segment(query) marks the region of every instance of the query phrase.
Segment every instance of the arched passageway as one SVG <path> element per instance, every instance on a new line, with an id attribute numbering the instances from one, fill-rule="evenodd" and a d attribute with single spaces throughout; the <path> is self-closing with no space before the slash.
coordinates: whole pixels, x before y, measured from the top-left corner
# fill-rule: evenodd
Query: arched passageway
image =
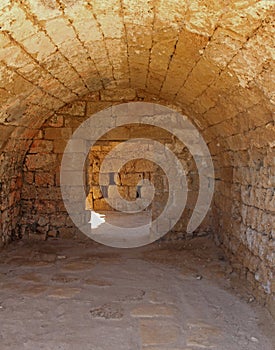
<path id="1" fill-rule="evenodd" d="M 207 235 L 213 238 L 231 262 L 235 272 L 244 278 L 251 294 L 263 303 L 274 313 L 274 215 L 275 187 L 274 64 L 274 1 L 191 1 L 144 0 L 136 2 L 125 0 L 102 1 L 38 0 L 3 0 L 0 5 L 0 99 L 1 103 L 0 122 L 0 188 L 1 192 L 0 213 L 0 245 L 19 239 L 39 239 L 41 245 L 57 238 L 81 238 L 81 234 L 69 218 L 61 197 L 59 176 L 61 159 L 67 142 L 76 128 L 94 113 L 124 102 L 149 102 L 166 106 L 187 116 L 203 137 L 210 151 L 215 171 L 215 192 L 208 215 L 191 237 Z M 186 231 L 186 222 L 194 209 L 198 192 L 198 176 L 190 153 L 174 139 L 155 131 L 144 128 L 138 134 L 162 139 L 178 157 L 186 163 L 189 189 L 187 206 L 182 218 L 165 238 L 177 243 L 190 237 Z M 129 127 L 106 140 L 98 147 L 101 155 L 116 142 L 124 141 L 135 134 Z M 150 174 L 149 169 L 135 172 L 125 183 L 120 184 L 130 200 L 135 186 L 131 182 L 138 172 Z M 106 205 L 95 189 L 91 198 L 99 206 Z"/>

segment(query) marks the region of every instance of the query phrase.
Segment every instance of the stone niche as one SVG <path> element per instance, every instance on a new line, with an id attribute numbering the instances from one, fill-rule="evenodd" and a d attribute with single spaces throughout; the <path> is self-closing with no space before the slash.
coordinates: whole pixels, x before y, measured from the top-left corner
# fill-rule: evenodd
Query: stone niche
<path id="1" fill-rule="evenodd" d="M 107 173 L 102 172 L 102 165 L 107 156 L 117 147 L 127 141 L 127 153 L 131 152 L 135 153 L 137 145 L 127 137 L 127 130 L 131 130 L 131 139 L 136 138 L 149 138 L 171 147 L 172 143 L 172 138 L 170 134 L 164 130 L 150 125 L 129 124 L 129 125 L 116 128 L 105 135 L 91 148 L 86 161 L 86 184 L 87 188 L 86 209 L 97 211 L 112 211 L 116 209 L 123 211 L 130 211 L 130 207 L 139 212 L 138 204 L 134 205 L 137 199 L 141 199 L 143 204 L 147 201 L 149 205 L 145 206 L 144 210 L 153 211 L 156 217 L 157 212 L 161 212 L 160 207 L 163 209 L 166 202 L 168 190 L 168 181 L 166 176 L 160 167 L 154 162 L 148 159 L 143 158 L 123 159 L 123 155 L 118 152 L 118 156 L 111 159 L 112 163 L 111 169 Z M 154 185 L 154 194 L 152 198 L 145 183 Z M 122 197 L 125 201 L 122 204 L 118 197 Z M 140 147 L 149 147 L 147 144 Z"/>
<path id="2" fill-rule="evenodd" d="M 158 155 L 154 154 L 156 157 L 156 162 L 143 158 L 137 158 L 126 161 L 118 151 L 117 158 L 112 158 L 112 166 L 109 172 L 102 171 L 102 165 L 110 153 L 119 146 L 128 142 L 126 151 L 135 153 L 137 147 L 135 143 L 131 144 L 131 139 L 144 138 L 156 141 L 164 145 L 168 149 L 174 152 L 182 165 L 188 182 L 188 197 L 186 206 L 179 221 L 167 237 L 179 239 L 184 232 L 187 224 L 192 214 L 193 207 L 196 202 L 198 194 L 198 176 L 196 166 L 190 153 L 186 147 L 175 137 L 165 130 L 151 125 L 137 124 L 130 124 L 113 129 L 96 142 L 90 150 L 86 160 L 86 210 L 91 210 L 100 213 L 119 210 L 129 212 L 133 207 L 137 212 L 141 212 L 139 206 L 137 199 L 141 199 L 143 204 L 148 202 L 149 204 L 144 206 L 144 211 L 149 211 L 153 220 L 157 218 L 162 212 L 166 206 L 169 194 L 169 179 L 157 162 Z M 170 166 L 169 175 L 176 176 L 175 164 L 172 163 L 167 153 L 167 162 Z M 143 180 L 147 180 L 154 186 L 154 193 L 152 197 L 146 185 L 141 185 Z M 161 222 L 162 225 L 170 226 L 170 222 Z M 118 197 L 122 197 L 125 201 L 121 203 Z M 132 206 L 134 201 L 137 206 Z M 117 164 L 123 164 L 120 168 Z M 144 145 L 146 148 L 151 146 Z"/>
<path id="3" fill-rule="evenodd" d="M 101 165 L 106 155 L 113 149 L 121 143 L 118 141 L 100 141 L 90 150 L 87 162 L 87 181 L 88 193 L 86 203 L 86 210 L 103 211 L 115 210 L 109 203 L 114 203 L 118 198 L 118 194 L 127 201 L 135 201 L 137 198 L 146 199 L 147 195 L 146 189 L 139 183 L 143 180 L 147 180 L 154 184 L 154 177 L 156 173 L 156 165 L 149 160 L 143 159 L 135 159 L 128 162 L 121 168 L 107 173 L 101 173 L 101 185 L 99 179 Z M 127 208 L 120 207 L 121 210 L 127 210 Z M 146 208 L 149 210 L 151 206 Z"/>

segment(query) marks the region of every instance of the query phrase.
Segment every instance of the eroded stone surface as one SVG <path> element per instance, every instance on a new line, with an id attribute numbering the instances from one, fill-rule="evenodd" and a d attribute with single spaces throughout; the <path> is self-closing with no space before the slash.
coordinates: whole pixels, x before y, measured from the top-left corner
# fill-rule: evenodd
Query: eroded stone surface
<path id="1" fill-rule="evenodd" d="M 93 278 L 88 278 L 84 280 L 84 283 L 89 285 L 93 285 L 101 287 L 107 287 L 112 285 L 112 283 L 113 282 L 104 280 Z"/>
<path id="2" fill-rule="evenodd" d="M 88 270 L 92 269 L 94 265 L 94 262 L 90 261 L 86 261 L 78 260 L 79 261 L 74 261 L 65 263 L 63 267 L 62 266 L 63 270 L 71 271 L 75 271 Z"/>
<path id="3" fill-rule="evenodd" d="M 153 320 L 141 320 L 140 323 L 140 330 L 142 343 L 145 345 L 171 344 L 176 343 L 179 337 L 179 329 L 177 325 L 172 322 L 167 321 Z"/>
<path id="4" fill-rule="evenodd" d="M 220 336 L 221 338 L 221 331 L 219 328 L 206 324 L 202 322 L 199 322 L 195 323 L 191 323 L 187 325 L 190 335 L 187 336 L 186 342 L 188 346 L 208 349 L 214 347 L 213 343 L 215 343 L 215 340 Z"/>
<path id="5" fill-rule="evenodd" d="M 91 309 L 90 312 L 92 318 L 101 318 L 109 320 L 115 320 L 122 319 L 124 314 L 123 311 L 123 310 L 120 305 L 112 304 L 104 304 L 104 305 Z"/>
<path id="6" fill-rule="evenodd" d="M 51 287 L 47 293 L 48 297 L 63 299 L 71 298 L 77 295 L 81 290 L 80 288 L 62 287 Z"/>
<path id="7" fill-rule="evenodd" d="M 162 317 L 162 316 L 166 317 L 170 317 L 174 316 L 176 311 L 174 307 L 163 305 L 158 305 L 153 304 L 153 305 L 148 304 L 144 304 L 136 308 L 131 311 L 131 315 L 135 317 L 142 317 L 146 318 L 157 317 Z"/>
<path id="8" fill-rule="evenodd" d="M 22 287 L 21 285 L 21 290 L 23 295 L 36 296 L 40 295 L 42 293 L 46 292 L 48 289 L 48 285 L 33 285 L 35 286 L 30 286 Z"/>
<path id="9" fill-rule="evenodd" d="M 271 350 L 274 334 L 273 324 L 265 309 L 261 308 L 240 289 L 240 281 L 234 283 L 234 288 L 240 295 L 236 295 L 229 282 L 233 277 L 228 264 L 221 250 L 217 248 L 209 238 L 199 238 L 180 246 L 173 244 L 156 244 L 142 248 L 117 251 L 85 241 L 59 240 L 44 243 L 43 251 L 67 258 L 57 259 L 49 266 L 38 265 L 12 264 L 13 257 L 27 261 L 31 253 L 37 249 L 38 242 L 17 242 L 7 247 L 2 256 L 9 255 L 10 262 L 0 264 L 0 301 L 1 349 L 20 349 L 24 343 L 28 349 L 55 349 L 61 344 L 65 349 L 86 348 L 87 344 L 96 349 L 109 349 L 113 346 L 119 350 L 177 350 L 214 349 L 237 350 L 258 350 L 259 346 L 264 350 Z M 80 269 L 70 271 L 63 269 L 69 262 L 87 262 L 88 257 L 97 261 L 92 270 Z M 219 266 L 220 261 L 224 275 L 217 280 L 215 274 L 211 275 L 212 266 Z M 188 270 L 202 273 L 203 279 L 197 280 L 195 275 Z M 188 269 L 185 276 L 182 270 L 182 264 Z M 198 250 L 198 246 L 208 248 Z M 119 260 L 113 264 L 114 257 Z M 16 337 L 12 336 L 16 328 Z M 56 328 L 57 322 L 59 326 L 58 332 Z"/>

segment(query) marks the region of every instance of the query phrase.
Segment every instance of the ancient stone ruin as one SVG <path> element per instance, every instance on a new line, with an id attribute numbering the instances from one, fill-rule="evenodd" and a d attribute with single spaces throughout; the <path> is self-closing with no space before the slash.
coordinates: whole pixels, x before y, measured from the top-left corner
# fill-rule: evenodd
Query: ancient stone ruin
<path id="1" fill-rule="evenodd" d="M 76 341 L 80 349 L 175 349 L 196 350 L 216 346 L 220 349 L 273 349 L 266 337 L 250 334 L 258 328 L 245 329 L 246 338 L 234 333 L 233 320 L 228 315 L 229 334 L 239 340 L 233 345 L 226 337 L 226 321 L 220 321 L 222 330 L 204 319 L 199 309 L 186 322 L 176 316 L 181 307 L 167 296 L 162 298 L 160 291 L 172 286 L 174 282 L 169 281 L 179 268 L 181 276 L 192 276 L 190 284 L 206 283 L 205 279 L 231 281 L 231 285 L 242 297 L 228 297 L 227 302 L 236 305 L 244 300 L 259 307 L 265 323 L 271 324 L 269 313 L 275 315 L 274 295 L 275 175 L 275 64 L 275 2 L 271 0 L 225 1 L 207 0 L 108 0 L 1 0 L 0 7 L 0 239 L 0 348 L 7 349 L 57 349 L 57 342 L 65 349 L 75 349 L 74 340 L 45 337 L 22 340 L 26 348 L 8 340 L 16 326 L 13 322 L 13 315 L 2 317 L 13 305 L 10 299 L 15 292 L 35 299 L 34 307 L 38 307 L 40 298 L 57 301 L 88 300 L 88 295 L 94 295 L 90 317 L 97 322 L 108 322 L 107 328 L 98 328 L 91 341 L 89 331 L 82 333 L 87 342 Z M 70 217 L 62 196 L 60 177 L 63 153 L 74 133 L 86 121 L 104 110 L 110 111 L 109 131 L 99 138 L 90 149 L 82 172 L 86 193 L 85 210 L 112 215 L 119 211 L 107 201 L 117 201 L 118 194 L 132 206 L 135 201 L 149 200 L 150 194 L 140 181 L 148 180 L 155 186 L 154 199 L 141 213 L 149 214 L 152 221 L 164 211 L 169 195 L 168 176 L 156 162 L 139 157 L 126 162 L 121 168 L 104 173 L 100 183 L 101 165 L 107 155 L 121 144 L 136 138 L 155 140 L 172 151 L 182 166 L 187 188 L 185 208 L 174 226 L 170 218 L 159 223 L 155 230 L 168 231 L 149 246 L 132 251 L 137 263 L 137 274 L 144 285 L 133 279 L 133 291 L 125 278 L 125 294 L 115 282 L 124 261 L 127 278 L 133 273 L 129 251 L 101 246 L 83 234 L 76 221 Z M 172 125 L 173 113 L 178 113 L 194 126 L 209 149 L 213 166 L 214 191 L 202 222 L 191 232 L 187 226 L 196 207 L 201 185 L 196 158 L 190 148 L 172 132 L 160 127 L 132 120 L 139 112 L 144 118 L 148 117 L 147 106 L 156 106 L 149 118 L 158 118 L 162 107 L 169 109 L 167 125 Z M 245 315 L 253 317 L 249 304 L 238 308 L 240 325 L 246 324 Z M 137 321 L 137 329 L 130 329 L 121 346 L 119 330 Z M 160 283 L 158 264 L 164 264 L 168 283 Z M 172 178 L 177 179 L 178 175 L 167 150 L 167 160 Z M 35 328 L 35 324 L 26 328 L 18 326 L 19 338 Z M 218 292 L 212 292 L 218 308 L 224 301 Z M 206 293 L 211 293 L 210 285 L 203 285 L 199 299 Z M 124 114 L 116 116 L 116 107 L 126 104 Z M 112 124 L 114 119 L 122 117 L 128 122 L 122 125 Z M 127 219 L 127 225 L 142 220 L 141 215 Z M 89 277 L 90 269 L 97 269 L 99 277 Z M 112 278 L 104 275 L 106 266 L 110 266 Z M 56 317 L 48 309 L 45 318 Z M 51 305 L 52 309 L 61 310 L 63 306 Z M 152 264 L 152 275 L 146 275 L 151 269 L 145 264 Z M 71 312 L 67 303 L 62 312 Z M 129 205 L 123 201 L 122 212 Z M 108 343 L 108 329 L 113 342 Z M 137 146 L 133 145 L 128 149 L 134 152 Z M 160 284 L 155 290 L 153 281 Z M 169 277 L 169 266 L 174 268 Z M 15 310 L 15 319 L 21 318 Z M 25 311 L 20 303 L 18 310 Z"/>

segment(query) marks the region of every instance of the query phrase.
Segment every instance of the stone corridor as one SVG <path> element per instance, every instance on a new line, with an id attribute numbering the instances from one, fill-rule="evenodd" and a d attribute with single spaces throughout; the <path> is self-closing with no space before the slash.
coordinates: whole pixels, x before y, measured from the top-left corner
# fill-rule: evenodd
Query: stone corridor
<path id="1" fill-rule="evenodd" d="M 0 0 L 0 312 L 0 349 L 148 350 L 197 350 L 201 349 L 234 350 L 270 350 L 274 348 L 274 319 L 275 213 L 275 0 Z M 148 232 L 142 232 L 150 245 L 126 250 L 112 248 L 93 242 L 82 228 L 90 223 L 86 217 L 96 215 L 103 221 L 103 211 L 118 222 L 126 221 L 127 240 L 132 223 L 150 222 Z M 101 166 L 110 153 L 133 139 L 147 139 L 151 141 L 142 148 L 130 143 L 127 155 L 138 150 L 140 155 L 102 175 Z M 84 133 L 102 131 L 92 148 L 88 135 L 73 143 L 76 132 L 84 129 Z M 118 228 L 104 230 L 102 225 L 94 236 L 95 240 L 103 234 L 125 240 Z M 134 208 L 141 209 L 135 217 L 125 220 L 119 209 Z M 64 192 L 64 181 L 70 183 L 72 177 L 76 183 Z M 177 123 L 176 114 L 180 115 L 186 126 Z M 123 157 L 118 152 L 114 164 L 118 164 Z M 160 146 L 161 152 L 153 150 L 152 142 Z M 199 224 L 188 227 L 193 217 Z M 66 156 L 73 144 L 76 152 Z M 183 204 L 184 208 L 177 218 L 177 209 Z M 157 163 L 163 154 L 162 162 L 167 171 Z M 151 150 L 151 161 L 144 156 Z M 159 216 L 163 219 L 151 229 Z M 63 177 L 64 159 L 67 176 Z M 71 216 L 68 201 L 75 213 Z"/>

